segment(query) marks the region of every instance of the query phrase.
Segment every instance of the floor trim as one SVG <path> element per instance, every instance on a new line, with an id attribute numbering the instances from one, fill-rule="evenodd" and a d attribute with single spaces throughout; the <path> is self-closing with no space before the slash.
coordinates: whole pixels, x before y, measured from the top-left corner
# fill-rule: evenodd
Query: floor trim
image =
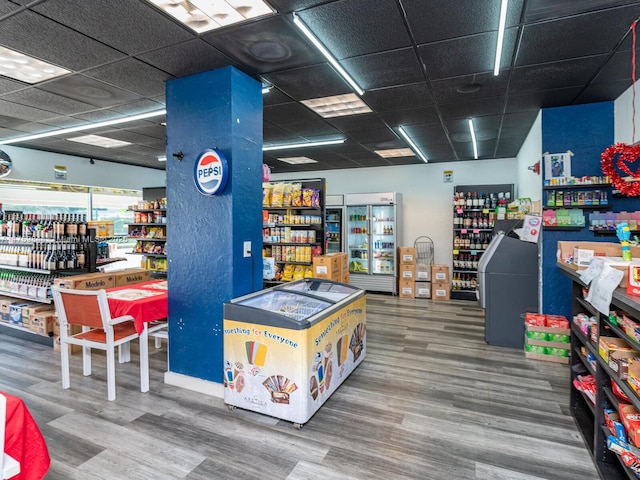
<path id="1" fill-rule="evenodd" d="M 173 372 L 167 371 L 164 375 L 164 383 L 186 389 L 220 398 L 224 398 L 224 388 L 223 384 L 209 381 Z"/>

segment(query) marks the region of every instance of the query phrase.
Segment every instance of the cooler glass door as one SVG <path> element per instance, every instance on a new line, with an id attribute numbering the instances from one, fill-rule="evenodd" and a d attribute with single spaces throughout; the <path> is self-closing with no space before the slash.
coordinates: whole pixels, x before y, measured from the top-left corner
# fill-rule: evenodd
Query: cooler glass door
<path id="1" fill-rule="evenodd" d="M 343 212 L 342 208 L 327 208 L 326 209 L 326 253 L 334 253 L 342 251 L 342 218 Z"/>
<path id="2" fill-rule="evenodd" d="M 347 234 L 349 265 L 349 273 L 355 273 L 365 274 L 369 273 L 369 236 L 368 232 L 369 228 L 368 210 L 368 206 L 349 206 L 347 209 L 347 217 L 348 221 L 347 226 Z"/>
<path id="3" fill-rule="evenodd" d="M 373 262 L 372 269 L 372 273 L 386 275 L 395 275 L 395 253 L 396 249 L 395 240 L 396 231 L 395 214 L 395 210 L 393 205 L 386 205 L 384 206 L 372 206 L 372 219 L 371 223 L 372 227 L 371 237 Z"/>

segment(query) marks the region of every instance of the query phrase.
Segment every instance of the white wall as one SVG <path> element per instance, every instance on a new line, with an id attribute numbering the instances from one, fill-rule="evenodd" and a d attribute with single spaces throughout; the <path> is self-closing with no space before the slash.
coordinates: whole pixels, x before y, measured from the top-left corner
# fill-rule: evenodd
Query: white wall
<path id="1" fill-rule="evenodd" d="M 144 187 L 151 187 L 164 186 L 166 182 L 165 171 L 96 160 L 92 166 L 88 158 L 79 157 L 28 149 L 3 144 L 0 149 L 6 152 L 12 159 L 13 169 L 7 179 L 12 179 L 89 186 L 93 186 L 140 190 Z M 62 180 L 54 178 L 54 169 L 56 165 L 65 166 L 67 171 L 67 180 Z"/>
<path id="2" fill-rule="evenodd" d="M 542 183 L 541 174 L 536 174 L 528 168 L 541 160 L 542 153 L 542 112 L 540 111 L 530 131 L 517 156 L 517 182 L 516 197 L 529 198 L 533 201 L 541 200 L 542 196 Z"/>
<path id="3" fill-rule="evenodd" d="M 320 171 L 303 174 L 272 174 L 272 180 L 280 180 L 314 178 L 325 178 L 327 182 L 327 194 L 334 194 L 380 192 L 398 192 L 402 194 L 401 232 L 399 240 L 403 246 L 412 246 L 417 237 L 425 235 L 434 241 L 435 263 L 451 265 L 453 244 L 453 214 L 452 199 L 455 185 L 495 184 L 514 183 L 517 176 L 517 162 L 513 159 L 454 162 L 415 165 Z M 453 170 L 453 183 L 444 183 L 442 173 L 446 170 Z"/>
<path id="4" fill-rule="evenodd" d="M 630 145 L 634 143 L 633 132 L 633 89 L 630 87 L 614 101 L 614 143 L 626 143 Z M 635 142 L 640 141 L 640 106 L 636 98 L 635 126 L 636 126 Z M 635 84 L 636 92 L 636 96 L 640 96 L 640 80 Z"/>

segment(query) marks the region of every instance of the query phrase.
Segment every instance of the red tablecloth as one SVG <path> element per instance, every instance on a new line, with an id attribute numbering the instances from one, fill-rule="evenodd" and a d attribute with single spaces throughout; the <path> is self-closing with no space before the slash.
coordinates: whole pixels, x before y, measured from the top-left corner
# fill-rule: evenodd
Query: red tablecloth
<path id="1" fill-rule="evenodd" d="M 166 289 L 158 288 L 150 288 L 150 286 L 159 282 L 146 282 L 142 284 L 135 284 L 119 287 L 111 288 L 106 290 L 110 312 L 113 318 L 125 315 L 131 315 L 134 319 L 136 329 L 140 335 L 143 331 L 145 323 L 164 319 L 168 318 L 168 294 Z"/>
<path id="2" fill-rule="evenodd" d="M 9 394 L 3 393 L 7 400 L 6 411 L 5 442 L 4 451 L 21 464 L 21 473 L 11 479 L 13 480 L 40 480 L 46 475 L 50 465 L 50 459 L 46 443 L 36 423 L 22 400 Z"/>

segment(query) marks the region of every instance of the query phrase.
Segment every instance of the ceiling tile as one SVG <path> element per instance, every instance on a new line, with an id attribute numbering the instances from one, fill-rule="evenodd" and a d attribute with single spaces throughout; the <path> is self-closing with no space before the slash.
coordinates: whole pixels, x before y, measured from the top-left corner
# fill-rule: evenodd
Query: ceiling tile
<path id="1" fill-rule="evenodd" d="M 430 44 L 420 45 L 418 49 L 421 58 L 426 67 L 427 74 L 431 80 L 474 74 L 480 74 L 493 71 L 495 60 L 495 51 L 497 39 L 497 32 L 489 32 Z M 505 32 L 503 52 L 501 59 L 502 68 L 507 67 L 511 61 L 511 52 L 513 52 L 517 36 L 517 29 L 513 28 Z"/>
<path id="2" fill-rule="evenodd" d="M 363 99 L 372 109 L 382 112 L 387 111 L 411 108 L 433 104 L 432 96 L 426 84 L 427 83 L 417 83 L 409 85 L 372 90 L 365 92 Z"/>
<path id="3" fill-rule="evenodd" d="M 278 86 L 278 89 L 291 98 L 297 100 L 303 100 L 344 94 L 353 92 L 351 87 L 341 78 L 329 64 L 324 63 L 307 67 L 270 74 L 266 74 L 262 76 L 267 82 Z M 313 88 L 309 87 L 313 84 Z"/>
<path id="4" fill-rule="evenodd" d="M 172 45 L 144 54 L 137 55 L 137 58 L 157 68 L 177 77 L 180 77 L 215 69 L 229 65 L 229 59 L 224 55 L 213 47 L 200 39 L 194 39 L 186 42 Z"/>
<path id="5" fill-rule="evenodd" d="M 587 56 L 611 53 L 638 14 L 639 10 L 637 6 L 609 10 L 598 13 L 596 22 L 594 19 L 596 14 L 586 14 L 575 17 L 542 23 L 524 26 L 521 43 L 516 60 L 516 66 L 536 64 Z"/>
<path id="6" fill-rule="evenodd" d="M 5 95 L 1 98 L 8 101 L 34 107 L 43 109 L 61 115 L 65 115 L 83 112 L 95 109 L 95 107 L 89 104 L 63 97 L 59 95 L 33 87 L 21 91 Z"/>
<path id="7" fill-rule="evenodd" d="M 422 0 L 403 0 L 402 4 L 407 14 L 409 26 L 418 44 L 434 42 L 452 38 L 473 35 L 498 30 L 501 4 L 501 0 L 484 0 L 480 3 L 476 0 L 429 0 L 428 5 Z M 518 26 L 524 0 L 511 0 L 507 13 L 507 27 Z"/>
<path id="8" fill-rule="evenodd" d="M 567 17 L 602 9 L 627 5 L 638 4 L 637 0 L 528 0 L 525 18 L 525 23 L 530 23 L 545 20 L 557 19 L 563 17 Z"/>
<path id="9" fill-rule="evenodd" d="M 507 98 L 507 105 L 506 112 L 510 113 L 525 110 L 538 110 L 542 108 L 546 108 L 569 105 L 573 104 L 579 93 L 583 90 L 582 86 L 566 88 L 528 92 L 509 95 Z"/>
<path id="10" fill-rule="evenodd" d="M 179 25 L 168 16 L 144 1 L 116 0 L 110 0 L 106 2 L 102 0 L 50 0 L 33 6 L 33 10 L 47 17 L 64 24 L 75 30 L 104 44 L 109 45 L 123 52 L 130 54 L 159 48 L 195 37 L 187 29 Z"/>
<path id="11" fill-rule="evenodd" d="M 440 105 L 440 111 L 444 120 L 448 120 L 458 118 L 472 118 L 490 115 L 498 115 L 502 113 L 504 109 L 504 97 L 490 97 L 460 102 L 450 103 Z"/>
<path id="12" fill-rule="evenodd" d="M 82 75 L 77 74 L 63 77 L 51 81 L 39 86 L 40 89 L 61 95 L 62 96 L 99 107 L 107 107 L 124 104 L 140 99 L 138 95 L 132 93 L 117 87 Z"/>
<path id="13" fill-rule="evenodd" d="M 136 59 L 130 58 L 94 69 L 89 70 L 85 72 L 87 76 L 118 86 L 132 92 L 145 96 L 151 96 L 165 93 L 165 81 L 174 77 L 146 64 Z"/>
<path id="14" fill-rule="evenodd" d="M 118 51 L 62 25 L 56 22 L 52 22 L 37 14 L 29 11 L 24 11 L 0 22 L 0 44 L 36 58 L 73 71 L 77 71 L 97 65 L 123 58 L 124 54 Z"/>
<path id="15" fill-rule="evenodd" d="M 311 47 L 291 21 L 281 17 L 269 17 L 264 19 L 238 26 L 234 28 L 215 30 L 201 35 L 203 39 L 231 58 L 245 65 L 245 70 L 249 73 L 266 73 L 295 68 L 324 61 L 324 58 Z"/>
<path id="16" fill-rule="evenodd" d="M 382 112 L 379 115 L 388 125 L 392 127 L 422 123 L 431 123 L 439 121 L 438 113 L 435 106 L 427 106 L 425 107 L 415 108 Z"/>
<path id="17" fill-rule="evenodd" d="M 370 0 L 343 0 L 336 2 L 330 3 L 303 11 L 299 15 L 301 19 L 337 60 L 410 46 L 411 42 L 403 23 L 402 16 L 395 0 L 376 0 L 374 9 Z"/>
<path id="18" fill-rule="evenodd" d="M 350 58 L 342 61 L 341 65 L 354 79 L 359 86 L 364 90 L 415 83 L 425 79 L 418 59 L 412 47 L 396 50 Z"/>
<path id="19" fill-rule="evenodd" d="M 567 60 L 539 65 L 516 68 L 513 72 L 509 89 L 509 93 L 516 93 L 540 90 L 546 90 L 583 85 L 593 78 L 600 67 L 606 61 L 607 55 L 598 56 L 580 59 Z"/>
<path id="20" fill-rule="evenodd" d="M 431 84 L 434 98 L 437 103 L 447 103 L 471 100 L 488 97 L 497 97 L 506 94 L 509 79 L 509 75 L 506 74 L 495 76 L 491 73 L 467 75 L 438 80 L 432 80 Z"/>
<path id="21" fill-rule="evenodd" d="M 370 113 L 368 114 L 362 114 L 349 116 L 329 118 L 325 120 L 328 123 L 343 132 L 348 132 L 373 129 L 382 129 L 386 127 L 383 121 L 374 113 Z"/>

